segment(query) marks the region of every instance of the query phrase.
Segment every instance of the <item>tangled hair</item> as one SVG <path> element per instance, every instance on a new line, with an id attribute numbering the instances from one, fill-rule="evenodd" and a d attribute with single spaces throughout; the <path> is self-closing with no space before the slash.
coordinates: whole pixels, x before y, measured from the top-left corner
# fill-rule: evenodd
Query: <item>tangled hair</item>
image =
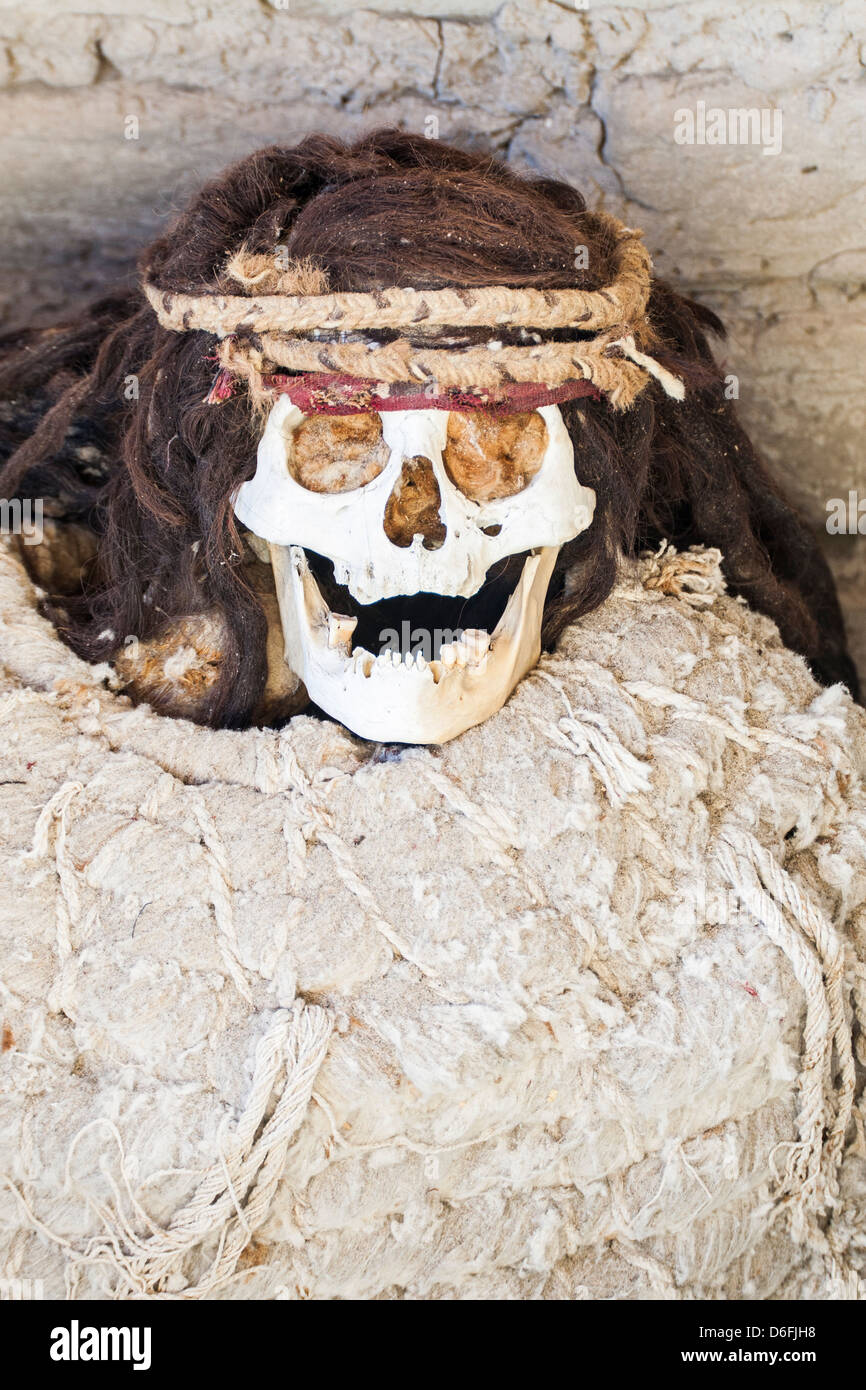
<path id="1" fill-rule="evenodd" d="M 212 336 L 165 331 L 137 289 L 100 299 L 79 319 L 45 331 L 28 331 L 0 342 L 0 430 L 7 460 L 0 477 L 1 495 L 43 497 L 57 517 L 89 525 L 99 542 L 76 593 L 49 599 L 49 609 L 65 641 L 88 660 L 105 660 L 125 633 L 148 639 L 185 616 L 217 612 L 225 630 L 219 673 L 201 717 L 214 726 L 243 727 L 252 721 L 266 681 L 266 620 L 258 595 L 246 577 L 232 499 L 240 483 L 253 475 L 261 426 L 245 389 L 217 405 L 204 404 L 216 371 Z M 371 290 L 397 284 L 429 289 L 486 285 L 596 289 L 610 282 L 616 267 L 609 231 L 574 189 L 555 180 L 523 178 L 494 159 L 389 129 L 349 145 L 314 135 L 292 148 L 270 147 L 248 156 L 203 188 L 171 229 L 144 253 L 140 270 L 161 289 L 193 293 L 227 288 L 225 263 L 238 249 L 271 254 L 277 244 L 325 271 L 331 290 Z M 545 612 L 543 642 L 552 644 L 565 625 L 602 604 L 614 584 L 618 557 L 669 539 L 680 548 L 699 543 L 721 549 L 728 587 L 775 621 L 786 644 L 804 655 L 818 680 L 858 689 L 832 579 L 811 532 L 766 474 L 725 393 L 705 335 L 724 332 L 716 315 L 654 279 L 648 314 L 660 344 L 655 357 L 686 383 L 686 401 L 672 401 L 653 383 L 625 412 L 588 397 L 560 407 L 574 444 L 578 478 L 597 492 L 594 524 L 562 550 Z M 575 270 L 575 247 L 588 247 L 588 270 Z"/>

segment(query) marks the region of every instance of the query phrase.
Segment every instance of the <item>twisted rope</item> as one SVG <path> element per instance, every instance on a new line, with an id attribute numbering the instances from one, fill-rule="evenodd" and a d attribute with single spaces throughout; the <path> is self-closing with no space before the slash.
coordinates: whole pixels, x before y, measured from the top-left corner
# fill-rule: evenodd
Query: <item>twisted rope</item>
<path id="1" fill-rule="evenodd" d="M 229 338 L 220 345 L 218 356 L 222 368 L 246 380 L 254 398 L 269 395 L 261 379 L 276 366 L 297 372 L 333 372 L 384 382 L 422 381 L 435 383 L 437 388 L 460 387 L 495 388 L 506 382 L 532 382 L 552 387 L 570 380 L 587 380 L 604 393 L 615 407 L 625 409 L 649 383 L 651 374 L 659 378 L 668 394 L 681 399 L 684 393 L 682 383 L 640 352 L 641 364 L 626 359 L 636 351 L 632 337 L 613 340 L 606 338 L 588 343 L 545 343 L 524 347 L 474 347 L 461 350 L 417 348 L 404 339 L 385 345 L 368 346 L 363 343 L 327 343 L 265 334 L 259 349 L 248 343 Z M 609 356 L 610 349 L 618 349 L 624 356 Z M 645 366 L 651 361 L 652 372 Z"/>
<path id="2" fill-rule="evenodd" d="M 28 857 L 37 858 L 50 856 L 52 836 L 54 841 L 54 855 L 59 889 L 55 902 L 55 917 L 58 959 L 62 966 L 71 956 L 73 952 L 71 930 L 79 921 L 81 914 L 81 898 L 76 867 L 67 845 L 68 823 L 72 802 L 83 792 L 83 784 L 77 781 L 68 781 L 62 785 L 42 808 L 35 826 L 32 849 L 27 852 Z"/>
<path id="3" fill-rule="evenodd" d="M 846 943 L 838 931 L 765 847 L 744 829 L 727 824 L 719 837 L 718 864 L 748 909 L 766 929 L 769 937 L 786 954 L 806 998 L 802 1067 L 799 1078 L 798 1143 L 792 1147 L 778 1193 L 779 1211 L 787 1212 L 795 1238 L 805 1239 L 822 1257 L 838 1297 L 863 1298 L 866 1290 L 851 1261 L 831 1213 L 839 1206 L 839 1172 L 845 1149 L 846 1136 L 854 1115 L 856 1084 L 851 1015 L 862 1031 L 866 1023 L 862 996 L 853 975 L 850 988 L 846 984 Z M 816 1202 L 826 1208 L 828 1220 L 820 1223 L 815 1210 Z"/>
<path id="4" fill-rule="evenodd" d="M 390 287 L 370 293 L 342 292 L 323 294 L 268 293 L 284 285 L 295 286 L 299 278 L 293 266 L 282 272 L 272 257 L 240 254 L 232 258 L 228 272 L 243 285 L 265 292 L 253 295 L 181 294 L 165 291 L 147 282 L 143 289 L 163 328 L 175 331 L 203 330 L 222 337 L 242 330 L 252 332 L 377 329 L 409 327 L 521 325 L 542 328 L 602 329 L 642 319 L 649 298 L 651 259 L 638 230 L 627 228 L 607 214 L 596 215 L 618 242 L 618 272 L 612 284 L 595 292 L 576 289 L 543 290 L 496 285 L 471 288 L 430 290 Z"/>
<path id="5" fill-rule="evenodd" d="M 651 259 L 639 232 L 602 213 L 597 216 L 617 244 L 617 274 L 611 285 L 593 292 L 576 289 L 544 290 L 497 285 L 427 291 L 395 286 L 372 292 L 296 293 L 297 289 L 321 289 L 327 277 L 305 261 L 281 269 L 271 257 L 238 251 L 229 261 L 225 272 L 248 291 L 243 295 L 174 293 L 146 282 L 142 288 L 162 327 L 173 332 L 204 331 L 223 339 L 218 356 L 223 369 L 246 380 L 254 403 L 261 409 L 270 398 L 262 379 L 277 367 L 296 372 L 329 372 L 383 382 L 434 382 L 443 389 L 455 387 L 496 388 L 507 382 L 530 382 L 552 387 L 574 380 L 587 380 L 606 395 L 617 410 L 627 408 L 654 377 L 670 396 L 683 400 L 684 384 L 642 350 L 654 341 L 646 315 L 651 286 Z M 418 345 L 405 336 L 387 344 L 313 339 L 302 336 L 313 332 L 336 338 L 357 330 L 461 328 L 498 328 L 514 326 L 537 329 L 577 329 L 598 334 L 593 340 L 569 343 L 541 342 L 507 346 L 499 342 L 461 348 Z"/>
<path id="6" fill-rule="evenodd" d="M 303 1119 L 330 1039 L 334 1019 L 326 1009 L 297 1002 L 292 1010 L 280 1009 L 256 1047 L 253 1079 L 246 1105 L 224 1154 L 203 1173 L 193 1195 L 164 1229 L 156 1226 L 128 1191 L 134 1214 L 132 1219 L 125 1214 L 120 1193 L 115 1186 L 115 1208 L 105 1208 L 88 1198 L 103 1222 L 103 1233 L 88 1240 L 81 1250 L 40 1223 L 37 1227 L 51 1240 L 64 1247 L 76 1268 L 104 1264 L 119 1273 L 127 1286 L 143 1297 L 180 1291 L 188 1298 L 202 1297 L 232 1274 L 242 1251 L 266 1216 L 285 1168 L 288 1148 Z M 210 1266 L 195 1284 L 187 1284 L 183 1261 L 215 1237 L 218 1248 Z M 286 1077 L 272 1114 L 265 1119 L 282 1071 Z M 121 1137 L 108 1122 L 121 1148 L 121 1174 L 128 1188 Z M 18 1187 L 9 1183 L 35 1224 L 35 1219 Z M 68 1182 L 70 1162 L 77 1140 L 72 1143 L 67 1164 Z"/>

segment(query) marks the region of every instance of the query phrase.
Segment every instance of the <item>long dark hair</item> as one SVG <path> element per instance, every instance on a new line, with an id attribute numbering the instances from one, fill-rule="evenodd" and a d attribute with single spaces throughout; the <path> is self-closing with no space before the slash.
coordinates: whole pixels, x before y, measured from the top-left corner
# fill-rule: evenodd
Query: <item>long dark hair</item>
<path id="1" fill-rule="evenodd" d="M 207 611 L 220 613 L 226 633 L 219 674 L 203 717 L 213 725 L 242 727 L 252 719 L 266 679 L 266 622 L 259 599 L 245 577 L 231 497 L 254 470 L 259 422 L 244 389 L 217 405 L 204 404 L 216 371 L 213 337 L 162 330 L 138 289 L 99 299 L 81 318 L 53 329 L 20 333 L 0 343 L 0 438 L 7 460 L 0 476 L 1 495 L 51 498 L 54 512 L 92 527 L 98 538 L 97 554 L 82 576 L 81 590 L 49 606 L 64 639 L 87 660 L 107 659 L 106 644 L 133 633 L 146 640 L 180 617 Z M 269 147 L 245 158 L 202 189 L 172 228 L 141 257 L 141 272 L 164 289 L 190 292 L 230 287 L 223 278 L 226 259 L 239 248 L 270 253 L 278 243 L 324 269 L 333 290 L 369 290 L 395 283 L 427 288 L 491 284 L 598 289 L 614 277 L 611 234 L 572 187 L 549 179 L 525 179 L 494 159 L 388 129 L 349 145 L 314 135 L 292 148 Z M 545 613 L 544 641 L 552 644 L 563 627 L 602 603 L 614 583 L 618 557 L 668 539 L 681 548 L 695 543 L 720 547 L 728 586 L 776 622 L 785 643 L 805 656 L 819 681 L 857 687 L 832 578 L 812 534 L 769 477 L 736 417 L 706 335 L 724 333 L 717 316 L 655 279 L 648 313 L 661 347 L 654 355 L 687 383 L 685 402 L 672 401 L 653 383 L 627 411 L 615 412 L 606 401 L 582 399 L 561 407 L 574 444 L 579 479 L 597 491 L 597 510 L 591 528 L 563 549 Z M 576 247 L 587 247 L 587 270 L 576 269 Z M 560 579 L 566 567 L 578 578 L 565 589 Z"/>

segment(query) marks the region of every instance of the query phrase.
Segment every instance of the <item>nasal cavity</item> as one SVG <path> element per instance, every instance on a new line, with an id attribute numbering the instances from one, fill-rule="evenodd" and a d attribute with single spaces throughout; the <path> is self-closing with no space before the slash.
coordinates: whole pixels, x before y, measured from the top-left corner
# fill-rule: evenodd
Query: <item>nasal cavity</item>
<path id="1" fill-rule="evenodd" d="M 400 476 L 387 501 L 384 516 L 384 530 L 390 541 L 400 548 L 409 548 L 416 533 L 422 536 L 424 549 L 435 550 L 443 545 L 447 532 L 439 514 L 441 495 L 430 460 L 422 455 L 404 460 Z"/>

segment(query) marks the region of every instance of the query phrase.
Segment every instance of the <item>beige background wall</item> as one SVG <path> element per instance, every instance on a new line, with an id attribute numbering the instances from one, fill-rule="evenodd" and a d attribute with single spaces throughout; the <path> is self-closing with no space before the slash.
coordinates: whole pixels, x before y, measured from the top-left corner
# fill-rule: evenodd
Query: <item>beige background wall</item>
<path id="1" fill-rule="evenodd" d="M 767 456 L 823 534 L 827 501 L 856 489 L 866 504 L 864 365 L 866 361 L 866 166 L 866 22 L 862 0 L 645 4 L 526 0 L 497 5 L 486 0 L 378 0 L 369 11 L 335 0 L 310 5 L 298 0 L 30 0 L 0 7 L 0 127 L 2 131 L 2 308 L 7 324 L 48 317 L 130 269 L 136 251 L 204 177 L 261 143 L 291 141 L 312 128 L 345 134 L 389 122 L 423 130 L 435 116 L 442 137 L 496 150 L 516 163 L 573 180 L 593 199 L 645 230 L 659 270 L 721 312 L 732 330 L 726 359 L 739 380 L 742 413 Z M 759 145 L 683 146 L 673 140 L 675 110 L 699 103 L 722 108 L 780 108 L 783 120 L 782 153 L 766 156 Z M 826 549 L 839 579 L 861 669 L 866 675 L 866 536 L 826 536 Z M 124 138 L 131 114 L 139 118 L 139 139 Z"/>

